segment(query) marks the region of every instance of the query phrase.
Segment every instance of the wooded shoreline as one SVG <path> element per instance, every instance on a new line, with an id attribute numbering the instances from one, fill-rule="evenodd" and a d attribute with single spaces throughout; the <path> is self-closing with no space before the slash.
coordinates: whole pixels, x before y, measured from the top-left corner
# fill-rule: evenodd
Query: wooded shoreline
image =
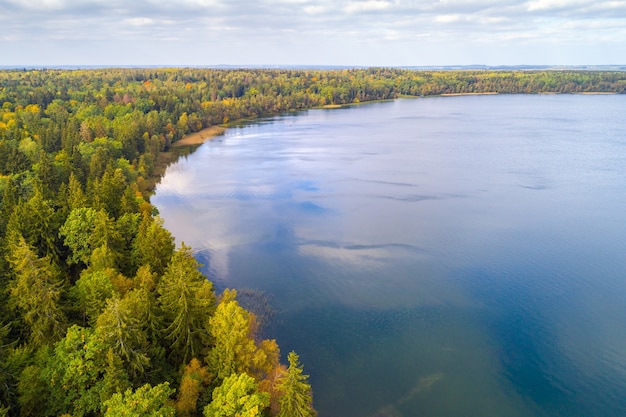
<path id="1" fill-rule="evenodd" d="M 465 94 L 626 93 L 626 71 L 421 71 L 381 68 L 346 70 L 229 70 L 144 68 L 133 69 L 0 71 L 0 316 L 0 416 L 35 415 L 110 415 L 142 407 L 146 414 L 198 416 L 217 412 L 229 390 L 236 389 L 261 416 L 313 416 L 310 389 L 296 355 L 289 355 L 289 366 L 280 363 L 281 355 L 275 340 L 258 340 L 256 317 L 239 306 L 234 291 L 217 296 L 210 282 L 200 273 L 191 248 L 176 245 L 149 199 L 166 166 L 208 139 L 222 133 L 231 122 L 314 108 L 332 108 L 408 96 L 423 97 Z"/>

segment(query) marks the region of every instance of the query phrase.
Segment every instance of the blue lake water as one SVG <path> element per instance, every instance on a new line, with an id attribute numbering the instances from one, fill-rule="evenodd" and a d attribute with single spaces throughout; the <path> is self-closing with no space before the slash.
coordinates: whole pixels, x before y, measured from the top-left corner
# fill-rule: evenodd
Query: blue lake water
<path id="1" fill-rule="evenodd" d="M 534 95 L 429 98 L 378 103 L 333 110 L 318 109 L 261 120 L 229 130 L 170 167 L 152 199 L 177 241 L 192 245 L 215 287 L 251 288 L 271 295 L 277 313 L 265 332 L 279 341 L 283 354 L 296 349 L 312 382 L 319 417 L 626 416 L 626 96 Z"/>

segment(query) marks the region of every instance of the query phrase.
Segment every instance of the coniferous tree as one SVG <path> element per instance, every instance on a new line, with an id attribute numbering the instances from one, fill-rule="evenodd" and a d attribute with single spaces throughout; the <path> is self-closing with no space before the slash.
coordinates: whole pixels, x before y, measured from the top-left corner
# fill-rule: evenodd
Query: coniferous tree
<path id="1" fill-rule="evenodd" d="M 299 363 L 299 356 L 293 351 L 288 354 L 289 366 L 286 373 L 279 384 L 279 389 L 284 393 L 279 400 L 280 410 L 277 417 L 313 417 L 317 415 L 312 404 L 312 393 L 311 386 L 307 383 L 308 375 L 303 375 L 303 368 Z"/>
<path id="2" fill-rule="evenodd" d="M 15 275 L 15 279 L 10 286 L 10 303 L 21 310 L 24 320 L 29 327 L 31 340 L 35 346 L 55 342 L 63 336 L 65 330 L 66 318 L 59 303 L 63 290 L 63 282 L 58 269 L 48 256 L 42 258 L 38 257 L 33 248 L 27 244 L 24 238 L 19 235 L 18 240 L 9 246 L 9 261 Z"/>
<path id="3" fill-rule="evenodd" d="M 136 293 L 132 293 L 121 299 L 115 295 L 107 300 L 107 304 L 104 310 L 97 319 L 96 328 L 96 334 L 106 346 L 113 350 L 114 354 L 120 358 L 133 376 L 141 375 L 150 364 L 150 359 L 147 354 L 148 342 L 147 335 L 144 330 L 143 320 L 145 315 L 136 297 Z"/>
<path id="4" fill-rule="evenodd" d="M 87 205 L 87 199 L 83 191 L 81 183 L 78 180 L 75 174 L 72 172 L 70 175 L 68 183 L 68 197 L 67 204 L 70 211 L 76 209 L 84 207 Z"/>
<path id="5" fill-rule="evenodd" d="M 203 353 L 208 346 L 210 338 L 206 326 L 207 318 L 211 316 L 215 307 L 215 299 L 211 283 L 198 270 L 199 265 L 191 253 L 191 249 L 183 244 L 181 248 L 175 253 L 157 287 L 162 314 L 164 318 L 164 336 L 171 344 L 171 356 L 175 357 L 183 363 Z"/>
<path id="6" fill-rule="evenodd" d="M 164 273 L 168 263 L 174 254 L 175 247 L 173 238 L 170 233 L 163 226 L 163 220 L 159 218 L 155 218 L 145 213 L 142 218 L 136 238 L 133 244 L 133 258 L 136 266 L 146 265 L 150 265 L 153 271 L 160 275 Z"/>

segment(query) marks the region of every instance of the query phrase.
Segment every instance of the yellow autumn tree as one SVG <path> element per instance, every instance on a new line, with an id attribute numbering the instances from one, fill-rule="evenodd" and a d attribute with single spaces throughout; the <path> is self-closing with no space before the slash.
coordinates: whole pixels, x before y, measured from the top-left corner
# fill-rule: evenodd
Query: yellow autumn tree
<path id="1" fill-rule="evenodd" d="M 193 358 L 185 368 L 182 378 L 176 403 L 175 405 L 178 416 L 186 417 L 196 415 L 197 413 L 197 405 L 199 397 L 203 388 L 207 386 L 212 379 L 207 367 L 203 367 L 199 359 Z"/>

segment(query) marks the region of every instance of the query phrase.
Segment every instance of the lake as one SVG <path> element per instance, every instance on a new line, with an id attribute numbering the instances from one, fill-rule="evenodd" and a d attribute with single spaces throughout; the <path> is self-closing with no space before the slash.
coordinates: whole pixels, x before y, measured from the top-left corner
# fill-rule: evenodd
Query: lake
<path id="1" fill-rule="evenodd" d="M 216 288 L 253 289 L 268 295 L 275 313 L 264 330 L 268 337 L 276 338 L 284 355 L 295 349 L 309 374 L 319 417 L 626 416 L 626 95 L 500 95 L 405 99 L 330 110 L 318 109 L 254 121 L 231 129 L 169 167 L 152 200 L 177 240 L 192 246 Z"/>

